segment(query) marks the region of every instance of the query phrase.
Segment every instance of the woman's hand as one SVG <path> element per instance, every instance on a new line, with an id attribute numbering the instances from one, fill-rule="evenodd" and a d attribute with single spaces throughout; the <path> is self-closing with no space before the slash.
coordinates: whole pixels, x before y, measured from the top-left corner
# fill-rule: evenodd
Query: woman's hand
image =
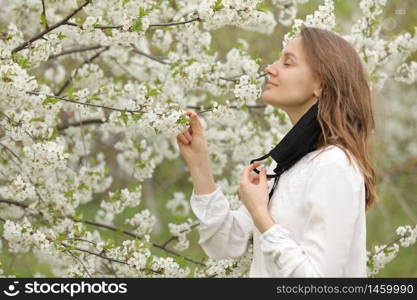
<path id="1" fill-rule="evenodd" d="M 240 199 L 245 206 L 252 215 L 258 215 L 261 213 L 268 211 L 268 202 L 269 198 L 268 193 L 268 185 L 267 181 L 272 178 L 266 178 L 266 170 L 262 169 L 259 174 L 254 174 L 250 172 L 257 167 L 260 163 L 255 161 L 254 163 L 246 167 L 243 171 L 240 183 L 239 190 Z"/>
<path id="2" fill-rule="evenodd" d="M 187 115 L 191 118 L 190 127 L 185 131 L 177 136 L 177 143 L 179 147 L 181 154 L 189 167 L 195 166 L 203 160 L 208 160 L 208 146 L 203 126 L 195 112 L 187 112 Z"/>

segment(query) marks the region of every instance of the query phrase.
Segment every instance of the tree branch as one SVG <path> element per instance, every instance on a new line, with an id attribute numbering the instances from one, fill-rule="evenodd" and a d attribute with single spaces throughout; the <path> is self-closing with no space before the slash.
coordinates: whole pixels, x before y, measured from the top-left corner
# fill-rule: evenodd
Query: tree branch
<path id="1" fill-rule="evenodd" d="M 28 45 L 41 38 L 46 34 L 64 24 L 71 18 L 80 11 L 87 5 L 89 4 L 91 0 L 86 0 L 83 4 L 76 9 L 66 17 L 60 21 L 29 39 L 13 49 L 12 54 L 20 51 L 27 47 Z"/>
<path id="2" fill-rule="evenodd" d="M 48 60 L 54 59 L 61 56 L 76 53 L 93 50 L 99 49 L 105 47 L 101 45 L 95 45 L 93 46 L 87 46 L 85 47 L 72 49 L 63 51 L 60 53 L 53 55 L 49 56 Z"/>
<path id="3" fill-rule="evenodd" d="M 132 48 L 133 46 L 132 52 L 139 54 L 153 60 L 158 62 L 162 64 L 170 65 L 172 63 L 170 63 L 165 60 L 161 58 L 158 58 L 152 55 L 146 53 L 138 49 L 137 48 L 134 44 L 131 44 Z M 235 82 L 235 83 L 239 82 L 239 80 L 240 76 L 239 75 L 232 77 L 220 77 L 218 78 L 227 81 Z M 267 73 L 261 73 L 260 75 L 255 78 L 258 79 L 267 75 Z"/>
<path id="4" fill-rule="evenodd" d="M 164 23 L 154 24 L 150 24 L 149 27 L 167 26 L 173 26 L 185 24 L 190 23 L 196 21 L 200 21 L 202 20 L 198 17 L 195 18 L 190 20 L 179 22 L 174 22 L 168 23 L 162 24 Z"/>
<path id="5" fill-rule="evenodd" d="M 76 222 L 81 222 L 90 225 L 106 229 L 117 232 L 121 232 L 128 236 L 136 238 L 140 240 L 142 239 L 142 237 L 134 233 L 112 226 L 105 224 L 99 223 L 94 221 L 84 220 L 77 217 L 71 216 L 64 216 Z M 156 248 L 160 249 L 166 252 L 174 255 L 178 257 L 182 257 L 186 260 L 195 264 L 206 266 L 204 263 L 195 260 L 191 258 L 186 257 L 176 252 L 151 241 L 151 245 Z M 24 204 L 20 202 L 4 199 L 0 198 L 0 203 L 5 203 L 11 205 L 15 205 L 19 206 L 23 208 L 28 208 L 28 205 Z M 200 224 L 194 224 L 194 226 L 198 226 Z M 42 212 L 38 212 L 41 214 L 42 216 Z"/>
<path id="6" fill-rule="evenodd" d="M 84 102 L 80 102 L 70 99 L 62 97 L 51 95 L 45 95 L 45 96 L 59 100 L 88 106 L 97 107 L 105 109 L 123 112 L 136 113 L 143 113 L 146 111 L 138 110 L 131 110 L 115 108 L 102 105 L 95 104 Z M 41 93 L 28 91 L 27 94 L 36 95 L 38 96 L 42 94 L 39 94 Z M 140 105 L 141 108 L 144 105 Z"/>
<path id="7" fill-rule="evenodd" d="M 90 64 L 93 60 L 100 56 L 101 54 L 109 49 L 109 46 L 106 46 L 105 48 L 98 52 L 90 58 L 86 60 L 78 66 L 75 70 L 74 74 L 70 76 L 56 94 L 58 96 L 62 94 L 62 93 L 68 86 L 71 82 L 73 78 L 77 76 L 79 69 L 86 64 Z"/>
<path id="8" fill-rule="evenodd" d="M 197 21 L 201 21 L 202 20 L 198 17 L 193 19 L 185 21 L 168 23 L 162 23 L 150 24 L 148 28 L 165 26 L 165 27 L 169 26 L 173 26 L 185 24 Z M 119 30 L 123 28 L 123 25 L 95 25 L 94 28 L 97 29 L 103 30 L 110 29 L 115 29 Z M 72 22 L 66 22 L 66 25 L 82 28 L 82 25 Z M 127 31 L 132 31 L 134 27 L 130 26 Z"/>
<path id="9" fill-rule="evenodd" d="M 146 53 L 136 48 L 137 47 L 133 44 L 130 45 L 134 48 L 133 49 L 132 51 L 136 53 L 151 59 L 158 62 L 162 64 L 170 65 L 172 63 L 167 62 L 162 59 L 156 57 L 152 55 Z"/>
<path id="10" fill-rule="evenodd" d="M 81 121 L 82 125 L 97 124 L 103 124 L 107 122 L 108 121 L 104 121 L 101 119 L 89 119 Z M 75 123 L 70 123 L 58 126 L 57 130 L 60 132 L 70 127 L 76 127 L 81 126 L 79 122 L 73 122 Z M 190 105 L 185 107 L 188 109 L 193 109 L 197 110 L 197 114 L 201 114 L 205 112 L 211 111 L 213 110 L 208 108 L 206 109 L 203 108 L 202 110 L 200 106 L 194 106 Z M 250 109 L 261 109 L 266 107 L 266 105 L 248 105 L 247 107 Z M 232 104 L 231 108 L 236 109 L 238 109 L 238 107 Z"/>
<path id="11" fill-rule="evenodd" d="M 79 251 L 93 255 L 110 261 L 119 263 L 127 265 L 131 266 L 125 261 L 124 261 L 117 259 L 111 258 L 103 255 L 99 253 L 94 252 L 87 249 L 80 248 L 75 246 L 71 246 L 61 242 L 60 245 L 61 245 L 67 248 L 72 248 Z M 143 270 L 152 272 L 160 274 L 163 273 L 160 271 L 156 271 L 148 268 L 144 268 Z"/>
<path id="12" fill-rule="evenodd" d="M 86 125 L 93 124 L 105 124 L 103 123 L 107 122 L 100 119 L 91 119 L 87 120 L 83 120 L 82 122 L 76 122 L 63 125 L 57 127 L 58 132 L 61 132 L 66 129 L 70 127 L 76 127 L 81 126 L 81 124 L 79 123 L 82 123 L 82 125 Z"/>
<path id="13" fill-rule="evenodd" d="M 84 270 L 90 278 L 92 278 L 91 274 L 89 272 L 82 261 L 77 257 L 73 254 L 72 254 L 70 250 L 66 249 L 63 251 L 67 253 L 77 261 L 80 263 Z"/>
<path id="14" fill-rule="evenodd" d="M 22 125 L 21 121 L 17 122 L 15 121 L 6 114 L 4 112 L 0 111 L 0 115 L 1 114 L 7 118 L 9 122 L 10 122 L 19 127 L 20 128 L 22 128 L 21 125 Z M 24 133 L 25 132 L 33 141 L 35 141 L 39 140 L 39 138 L 32 136 L 27 130 L 23 128 Z"/>

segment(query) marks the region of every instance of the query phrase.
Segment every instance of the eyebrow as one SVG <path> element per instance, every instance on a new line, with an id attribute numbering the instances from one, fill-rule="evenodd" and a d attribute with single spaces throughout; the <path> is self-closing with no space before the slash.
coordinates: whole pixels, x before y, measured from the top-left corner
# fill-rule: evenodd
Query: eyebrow
<path id="1" fill-rule="evenodd" d="M 284 52 L 283 51 L 282 56 L 290 56 L 294 58 L 295 59 L 297 59 L 296 55 L 290 52 Z"/>

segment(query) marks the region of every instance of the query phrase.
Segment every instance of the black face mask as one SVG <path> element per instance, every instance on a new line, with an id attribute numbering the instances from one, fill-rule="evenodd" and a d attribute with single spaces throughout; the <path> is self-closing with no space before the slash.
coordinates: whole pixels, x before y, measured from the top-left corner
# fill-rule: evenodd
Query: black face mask
<path id="1" fill-rule="evenodd" d="M 306 154 L 317 149 L 317 145 L 318 139 L 321 133 L 321 129 L 317 119 L 318 107 L 318 102 L 316 102 L 299 120 L 275 147 L 267 154 L 259 158 L 251 160 L 250 165 L 254 162 L 263 160 L 270 156 L 277 162 L 277 167 L 273 170 L 275 174 L 267 174 L 267 178 L 275 178 L 273 186 L 269 194 L 269 201 L 271 198 L 281 174 L 290 168 Z M 260 171 L 255 168 L 254 170 L 258 175 Z"/>

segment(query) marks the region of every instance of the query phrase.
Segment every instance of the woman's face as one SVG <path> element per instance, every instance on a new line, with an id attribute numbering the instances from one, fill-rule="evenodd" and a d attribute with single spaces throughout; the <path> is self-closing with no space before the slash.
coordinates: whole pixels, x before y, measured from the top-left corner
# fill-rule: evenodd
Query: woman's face
<path id="1" fill-rule="evenodd" d="M 303 47 L 301 37 L 297 37 L 288 43 L 287 47 L 283 50 L 282 55 L 279 60 L 268 66 L 265 70 L 268 74 L 270 84 L 266 85 L 261 97 L 265 103 L 281 108 L 288 113 L 293 124 L 316 102 L 319 95 L 319 89 L 320 85 L 319 81 L 315 80 L 312 71 L 307 63 L 306 58 L 303 51 Z"/>

